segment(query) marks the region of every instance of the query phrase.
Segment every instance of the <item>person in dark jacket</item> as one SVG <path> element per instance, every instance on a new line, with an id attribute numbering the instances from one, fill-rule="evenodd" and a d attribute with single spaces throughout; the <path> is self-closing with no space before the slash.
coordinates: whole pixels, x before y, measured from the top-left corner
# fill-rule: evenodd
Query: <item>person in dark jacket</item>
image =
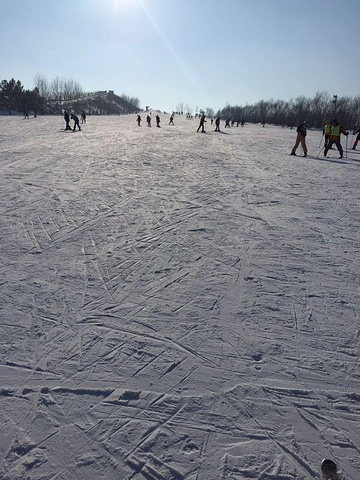
<path id="1" fill-rule="evenodd" d="M 204 114 L 203 114 L 200 119 L 200 121 L 197 131 L 198 133 L 201 127 L 201 133 L 206 133 L 205 131 L 204 124 L 206 123 L 205 116 Z"/>
<path id="2" fill-rule="evenodd" d="M 70 118 L 69 114 L 65 109 L 64 114 L 64 119 L 66 123 L 65 131 L 66 130 L 71 130 L 70 123 Z"/>
<path id="3" fill-rule="evenodd" d="M 74 120 L 74 124 L 73 131 L 77 130 L 76 129 L 76 125 L 77 126 L 79 131 L 81 130 L 79 122 L 79 118 L 75 114 L 71 114 L 71 119 Z"/>
<path id="4" fill-rule="evenodd" d="M 301 144 L 303 151 L 303 156 L 306 157 L 307 155 L 307 148 L 305 138 L 307 134 L 307 128 L 309 125 L 307 121 L 304 121 L 302 124 L 297 127 L 297 136 L 295 144 L 292 150 L 290 155 L 297 156 L 296 151 L 299 145 Z"/>
<path id="5" fill-rule="evenodd" d="M 357 136 L 355 140 L 354 144 L 352 148 L 352 150 L 356 150 L 356 147 L 360 139 L 360 127 L 354 131 L 353 134 L 354 135 L 358 134 L 357 135 Z"/>
<path id="6" fill-rule="evenodd" d="M 172 120 L 174 120 L 174 116 L 172 115 L 171 115 L 169 123 L 169 125 L 174 125 L 174 121 Z"/>
<path id="7" fill-rule="evenodd" d="M 149 114 L 146 118 L 148 127 L 151 127 L 151 117 Z"/>
<path id="8" fill-rule="evenodd" d="M 215 125 L 216 127 L 214 131 L 216 132 L 220 132 L 220 116 L 218 116 L 215 121 Z"/>
<path id="9" fill-rule="evenodd" d="M 141 126 L 141 122 L 142 120 L 140 115 L 137 115 L 137 121 L 139 128 Z"/>
<path id="10" fill-rule="evenodd" d="M 81 118 L 81 123 L 86 123 L 86 112 L 84 111 L 82 111 Z"/>
<path id="11" fill-rule="evenodd" d="M 331 123 L 330 134 L 329 142 L 328 143 L 325 148 L 324 152 L 324 156 L 326 157 L 329 149 L 331 149 L 332 145 L 335 144 L 339 152 L 340 156 L 339 158 L 342 159 L 343 157 L 343 150 L 342 146 L 340 142 L 340 138 L 341 134 L 343 134 L 347 137 L 350 133 L 346 131 L 342 125 L 341 126 L 335 118 Z"/>
<path id="12" fill-rule="evenodd" d="M 156 125 L 159 129 L 160 127 L 160 116 L 158 115 L 156 115 Z"/>

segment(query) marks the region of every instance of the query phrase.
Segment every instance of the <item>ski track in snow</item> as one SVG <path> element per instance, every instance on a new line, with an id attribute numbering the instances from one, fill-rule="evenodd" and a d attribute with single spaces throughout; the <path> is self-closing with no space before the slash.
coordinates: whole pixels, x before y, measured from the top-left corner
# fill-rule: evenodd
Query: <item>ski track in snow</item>
<path id="1" fill-rule="evenodd" d="M 331 159 L 317 158 L 321 133 L 308 131 L 309 158 L 288 156 L 296 136 L 295 130 L 250 124 L 216 134 L 208 121 L 206 135 L 195 132 L 199 123 L 175 116 L 175 126 L 168 126 L 169 115 L 161 115 L 163 128 L 136 127 L 136 116 L 89 117 L 81 132 L 64 132 L 62 117 L 41 117 L 24 121 L 21 117 L 0 117 L 1 225 L 0 475 L 1 479 L 135 480 L 316 479 L 321 458 L 335 459 L 348 480 L 360 479 L 359 260 L 359 204 L 360 154 L 350 150 L 347 157 L 340 161 L 336 151 L 330 151 Z"/>

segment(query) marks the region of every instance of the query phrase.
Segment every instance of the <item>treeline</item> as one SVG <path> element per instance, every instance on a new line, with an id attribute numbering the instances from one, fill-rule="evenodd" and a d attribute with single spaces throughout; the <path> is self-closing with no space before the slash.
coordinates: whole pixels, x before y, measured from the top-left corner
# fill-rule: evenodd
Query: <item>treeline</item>
<path id="1" fill-rule="evenodd" d="M 41 97 L 48 101 L 56 102 L 60 104 L 64 101 L 77 99 L 81 97 L 84 93 L 82 88 L 79 83 L 71 79 L 66 79 L 58 77 L 50 81 L 44 76 L 37 74 L 34 80 L 35 86 L 38 90 Z"/>
<path id="2" fill-rule="evenodd" d="M 25 89 L 19 80 L 16 81 L 14 78 L 9 81 L 3 79 L 0 84 L 0 110 L 7 110 L 10 115 L 12 111 L 21 111 L 23 112 L 31 110 L 35 112 L 42 111 L 45 99 L 40 95 L 38 89 L 30 90 Z"/>
<path id="3" fill-rule="evenodd" d="M 140 109 L 140 102 L 139 98 L 135 97 L 132 97 L 127 95 L 123 93 L 120 97 L 130 104 L 134 106 L 138 109 Z"/>
<path id="4" fill-rule="evenodd" d="M 20 80 L 10 79 L 12 80 L 2 80 L 0 84 L 0 110 L 7 110 L 10 115 L 12 111 L 21 112 L 26 112 L 31 111 L 43 113 L 61 113 L 63 108 L 63 104 L 69 102 L 75 102 L 96 94 L 96 92 L 84 92 L 80 84 L 76 81 L 72 79 L 66 79 L 58 77 L 49 81 L 45 76 L 38 74 L 34 80 L 35 88 L 32 90 L 25 89 Z M 139 109 L 140 102 L 137 97 L 131 97 L 123 93 L 120 98 L 124 99 L 124 101 Z"/>
<path id="5" fill-rule="evenodd" d="M 222 118 L 238 121 L 244 120 L 248 122 L 257 123 L 269 123 L 284 126 L 295 126 L 307 119 L 311 127 L 316 128 L 322 127 L 326 121 L 336 117 L 346 128 L 351 128 L 356 125 L 360 125 L 360 96 L 353 98 L 345 96 L 343 97 L 332 96 L 326 92 L 317 92 L 313 98 L 308 98 L 303 95 L 289 101 L 279 100 L 262 100 L 252 105 L 238 106 L 232 106 L 228 105 L 218 112 Z"/>

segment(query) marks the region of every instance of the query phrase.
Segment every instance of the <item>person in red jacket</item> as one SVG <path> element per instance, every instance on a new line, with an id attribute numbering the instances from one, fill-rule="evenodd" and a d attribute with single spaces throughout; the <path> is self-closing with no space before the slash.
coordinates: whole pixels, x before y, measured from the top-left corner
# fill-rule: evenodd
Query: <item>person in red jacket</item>
<path id="1" fill-rule="evenodd" d="M 331 123 L 330 134 L 329 142 L 328 143 L 325 148 L 324 152 L 324 156 L 327 157 L 328 150 L 332 147 L 333 144 L 335 144 L 339 152 L 340 156 L 339 158 L 343 158 L 343 149 L 340 142 L 340 138 L 341 134 L 343 134 L 347 137 L 350 133 L 346 131 L 342 125 L 341 126 L 335 118 Z"/>
<path id="2" fill-rule="evenodd" d="M 205 122 L 206 124 L 205 115 L 203 114 L 200 119 L 200 121 L 197 131 L 198 133 L 201 127 L 201 133 L 206 133 L 205 130 L 204 126 Z"/>

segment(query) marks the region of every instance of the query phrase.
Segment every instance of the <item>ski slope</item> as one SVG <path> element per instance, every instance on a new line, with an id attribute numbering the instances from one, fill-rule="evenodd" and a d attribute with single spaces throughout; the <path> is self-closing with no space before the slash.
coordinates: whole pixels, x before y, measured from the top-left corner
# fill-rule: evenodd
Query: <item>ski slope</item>
<path id="1" fill-rule="evenodd" d="M 322 457 L 335 459 L 347 480 L 360 479 L 359 232 L 360 152 L 350 150 L 347 157 L 339 161 L 337 151 L 329 150 L 330 159 L 318 158 L 321 132 L 308 132 L 309 158 L 289 156 L 297 133 L 287 128 L 246 124 L 214 133 L 215 125 L 206 124 L 207 134 L 196 133 L 199 121 L 176 116 L 171 127 L 168 115 L 161 115 L 161 128 L 147 128 L 144 114 L 140 129 L 135 116 L 89 117 L 81 132 L 64 132 L 63 117 L 0 117 L 0 236 L 1 332 L 0 365 L 0 479 L 9 480 L 172 480 L 317 479 Z"/>

